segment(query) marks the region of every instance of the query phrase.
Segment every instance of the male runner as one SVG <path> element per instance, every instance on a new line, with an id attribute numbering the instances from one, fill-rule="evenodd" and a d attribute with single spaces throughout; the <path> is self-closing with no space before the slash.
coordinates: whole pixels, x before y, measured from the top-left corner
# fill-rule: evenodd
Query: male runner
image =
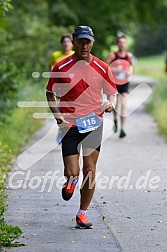
<path id="1" fill-rule="evenodd" d="M 132 64 L 132 57 L 133 57 L 132 53 L 126 51 L 127 44 L 127 40 L 125 35 L 122 35 L 117 38 L 118 51 L 117 52 L 113 52 L 107 57 L 106 62 L 110 66 L 112 62 L 116 61 L 118 62 L 115 66 L 111 66 L 111 70 L 114 74 L 115 71 L 117 75 L 117 78 L 122 80 L 120 84 L 116 85 L 118 91 L 120 95 L 118 97 L 116 107 L 114 111 L 113 110 L 114 118 L 114 131 L 117 132 L 117 111 L 120 101 L 121 109 L 121 114 L 120 118 L 121 124 L 121 128 L 119 137 L 122 138 L 126 136 L 126 134 L 124 130 L 126 115 L 127 97 L 129 88 L 129 82 L 127 82 L 127 80 L 130 74 L 128 69 L 125 70 L 125 65 L 127 66 L 124 61 L 126 61 L 130 63 L 128 64 Z M 122 82 L 124 78 L 125 80 L 126 81 Z M 121 61 L 117 61 L 118 60 L 119 60 Z M 119 84 L 119 79 L 118 82 Z"/>
<path id="2" fill-rule="evenodd" d="M 80 167 L 79 166 L 79 160 L 80 148 L 82 145 L 83 155 L 83 181 L 80 192 L 80 207 L 76 217 L 77 228 L 92 228 L 92 224 L 88 219 L 86 215 L 86 211 L 92 199 L 95 188 L 95 181 L 96 165 L 99 155 L 102 137 L 103 123 L 103 112 L 112 112 L 116 98 L 117 91 L 115 85 L 111 79 L 111 72 L 107 64 L 102 61 L 91 54 L 91 50 L 94 43 L 94 34 L 91 28 L 87 26 L 77 26 L 73 34 L 73 42 L 75 53 L 62 61 L 58 62 L 53 69 L 46 90 L 47 97 L 50 108 L 54 115 L 58 125 L 61 128 L 63 136 L 62 141 L 62 153 L 64 164 L 64 174 L 67 179 L 62 190 L 62 196 L 65 201 L 69 200 L 72 196 L 76 185 L 78 181 Z M 55 99 L 54 93 L 60 88 L 61 97 L 60 100 L 60 108 L 53 106 Z M 107 102 L 102 102 L 102 90 L 106 94 L 108 99 Z"/>

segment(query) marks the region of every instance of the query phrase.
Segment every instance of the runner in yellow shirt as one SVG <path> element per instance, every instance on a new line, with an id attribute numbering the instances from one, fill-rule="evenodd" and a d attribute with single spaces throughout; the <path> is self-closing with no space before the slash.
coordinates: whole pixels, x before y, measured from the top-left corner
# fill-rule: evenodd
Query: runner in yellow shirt
<path id="1" fill-rule="evenodd" d="M 50 58 L 49 65 L 51 71 L 52 69 L 56 63 L 73 54 L 75 52 L 73 51 L 72 50 L 73 45 L 72 43 L 72 39 L 71 35 L 63 35 L 60 40 L 61 46 L 62 46 L 62 50 L 61 51 L 57 51 L 53 52 Z"/>

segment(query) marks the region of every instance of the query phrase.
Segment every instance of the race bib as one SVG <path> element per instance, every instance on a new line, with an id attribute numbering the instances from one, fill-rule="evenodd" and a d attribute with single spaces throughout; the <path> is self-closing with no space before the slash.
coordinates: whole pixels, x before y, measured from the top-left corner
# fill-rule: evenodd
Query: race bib
<path id="1" fill-rule="evenodd" d="M 129 77 L 128 76 L 127 72 L 123 71 L 119 71 L 116 76 L 118 78 L 116 79 L 122 80 L 124 80 Z"/>
<path id="2" fill-rule="evenodd" d="M 80 133 L 84 133 L 92 131 L 96 129 L 103 124 L 102 123 L 102 122 L 100 118 L 93 112 L 86 116 L 79 118 L 76 119 L 76 123 L 78 130 Z"/>

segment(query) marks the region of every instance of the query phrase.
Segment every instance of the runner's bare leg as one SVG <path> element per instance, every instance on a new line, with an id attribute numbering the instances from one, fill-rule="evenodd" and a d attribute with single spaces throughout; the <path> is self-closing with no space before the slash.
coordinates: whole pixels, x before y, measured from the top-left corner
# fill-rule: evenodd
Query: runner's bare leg
<path id="1" fill-rule="evenodd" d="M 79 154 L 74 154 L 76 155 L 72 155 L 65 157 L 63 157 L 64 165 L 64 176 L 68 178 L 69 180 L 70 176 L 74 176 L 72 177 L 75 178 L 79 176 Z"/>
<path id="2" fill-rule="evenodd" d="M 117 114 L 119 103 L 119 98 L 120 100 L 119 94 L 116 101 L 115 109 L 113 110 L 114 120 L 115 121 L 117 121 Z"/>
<path id="3" fill-rule="evenodd" d="M 121 129 L 124 129 L 125 121 L 126 121 L 127 111 L 126 112 L 127 105 L 127 101 L 128 93 L 122 93 L 121 96 L 121 117 L 120 115 L 121 123 Z"/>
<path id="4" fill-rule="evenodd" d="M 86 211 L 90 203 L 94 193 L 95 187 L 95 181 L 96 165 L 99 155 L 99 151 L 95 150 L 88 156 L 84 156 L 83 159 L 83 182 L 85 182 L 83 186 L 80 191 L 81 196 L 80 209 L 84 210 Z M 84 180 L 88 174 L 89 174 L 88 178 L 86 179 L 86 183 Z M 92 186 L 89 189 L 89 185 L 94 185 Z"/>

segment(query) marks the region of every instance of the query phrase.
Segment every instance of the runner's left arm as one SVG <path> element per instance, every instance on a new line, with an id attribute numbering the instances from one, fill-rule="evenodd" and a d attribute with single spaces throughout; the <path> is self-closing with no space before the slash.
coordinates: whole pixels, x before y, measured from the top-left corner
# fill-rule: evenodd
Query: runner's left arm
<path id="1" fill-rule="evenodd" d="M 117 99 L 117 95 L 111 95 L 107 96 L 108 101 L 107 99 L 107 101 L 103 103 L 103 111 L 110 113 L 115 109 L 115 107 Z"/>
<path id="2" fill-rule="evenodd" d="M 112 73 L 109 67 L 105 70 L 107 70 L 105 75 L 104 77 L 103 90 L 104 92 L 107 96 L 107 102 L 103 103 L 103 107 L 105 112 L 112 112 L 115 107 L 117 99 L 117 94 L 118 92 L 115 84 L 113 80 L 114 80 L 112 74 Z"/>

